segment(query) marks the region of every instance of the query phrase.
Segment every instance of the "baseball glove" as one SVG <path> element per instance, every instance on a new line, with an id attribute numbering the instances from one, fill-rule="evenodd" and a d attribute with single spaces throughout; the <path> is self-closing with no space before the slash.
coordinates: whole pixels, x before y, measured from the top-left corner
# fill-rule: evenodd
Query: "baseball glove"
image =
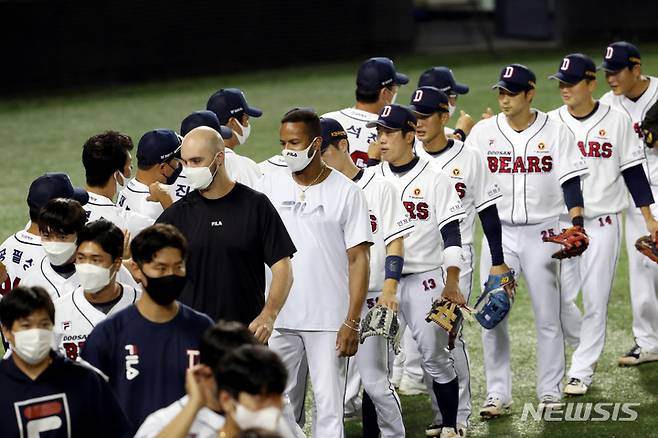
<path id="1" fill-rule="evenodd" d="M 396 355 L 400 352 L 400 343 L 399 322 L 397 317 L 397 313 L 383 306 L 376 306 L 369 310 L 361 324 L 360 341 L 361 345 L 368 336 L 383 336 L 392 343 L 393 349 Z"/>
<path id="2" fill-rule="evenodd" d="M 509 271 L 505 273 L 497 275 L 490 275 L 484 285 L 484 291 L 478 299 L 475 305 L 475 309 L 476 313 L 475 318 L 485 329 L 492 329 L 505 318 L 511 309 L 514 297 L 514 290 L 516 285 L 513 271 Z"/>
<path id="3" fill-rule="evenodd" d="M 587 248 L 589 243 L 589 239 L 583 227 L 578 226 L 572 226 L 556 236 L 546 236 L 541 239 L 545 242 L 550 242 L 557 243 L 563 246 L 563 248 L 552 255 L 552 258 L 559 259 L 569 258 L 581 255 Z"/>
<path id="4" fill-rule="evenodd" d="M 464 316 L 470 310 L 465 306 L 461 306 L 445 299 L 440 299 L 433 302 L 430 310 L 426 318 L 427 322 L 434 322 L 449 333 L 448 351 L 454 349 L 454 342 L 459 331 Z"/>
<path id="5" fill-rule="evenodd" d="M 654 262 L 658 264 L 658 249 L 655 242 L 650 235 L 649 235 L 638 238 L 634 245 L 638 251 L 646 256 Z"/>

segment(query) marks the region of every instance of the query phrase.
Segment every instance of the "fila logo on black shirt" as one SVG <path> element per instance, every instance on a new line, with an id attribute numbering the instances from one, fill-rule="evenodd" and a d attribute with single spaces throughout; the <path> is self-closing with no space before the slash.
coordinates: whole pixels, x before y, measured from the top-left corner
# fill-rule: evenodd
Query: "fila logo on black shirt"
<path id="1" fill-rule="evenodd" d="M 139 374 L 139 370 L 133 367 L 139 364 L 139 358 L 137 346 L 133 344 L 129 344 L 124 347 L 127 352 L 125 357 L 126 365 L 126 379 L 131 380 L 135 379 Z"/>
<path id="2" fill-rule="evenodd" d="M 223 226 L 223 225 L 222 221 L 211 221 L 211 227 L 219 227 Z"/>

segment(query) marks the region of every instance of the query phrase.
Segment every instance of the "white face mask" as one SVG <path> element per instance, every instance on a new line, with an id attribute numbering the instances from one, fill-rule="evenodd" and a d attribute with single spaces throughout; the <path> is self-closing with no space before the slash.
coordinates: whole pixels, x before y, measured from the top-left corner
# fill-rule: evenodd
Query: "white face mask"
<path id="1" fill-rule="evenodd" d="M 39 329 L 35 328 L 13 332 L 14 340 L 13 351 L 22 359 L 26 362 L 33 365 L 39 363 L 49 354 L 53 340 L 53 331 L 46 329 Z"/>
<path id="2" fill-rule="evenodd" d="M 109 268 L 87 263 L 83 263 L 79 264 L 76 264 L 76 271 L 81 285 L 84 291 L 85 292 L 93 294 L 97 293 L 109 284 L 112 278 Z"/>
<path id="3" fill-rule="evenodd" d="M 114 174 L 116 189 L 116 193 L 118 193 L 123 190 L 124 190 L 127 184 L 127 179 L 123 174 L 122 172 L 118 171 Z M 119 179 L 117 176 L 117 172 L 121 177 L 122 181 L 120 184 Z"/>
<path id="4" fill-rule="evenodd" d="M 251 129 L 251 125 L 249 123 L 247 126 L 243 126 L 237 119 L 235 119 L 237 124 L 239 125 L 242 131 L 242 134 L 240 134 L 236 131 L 233 131 L 240 145 L 244 144 L 247 140 L 249 138 Z"/>
<path id="5" fill-rule="evenodd" d="M 77 246 L 75 242 L 60 242 L 42 241 L 42 246 L 51 264 L 55 266 L 59 266 L 63 265 L 71 259 L 76 252 Z"/>
<path id="6" fill-rule="evenodd" d="M 390 104 L 395 104 L 396 102 L 397 97 L 398 93 L 396 93 L 398 92 L 394 93 L 393 98 L 391 100 Z"/>
<path id="7" fill-rule="evenodd" d="M 276 432 L 283 412 L 278 407 L 270 407 L 254 411 L 250 410 L 247 408 L 236 402 L 236 407 L 234 419 L 241 430 L 245 430 L 253 428 L 260 428 L 272 432 Z"/>
<path id="8" fill-rule="evenodd" d="M 205 167 L 185 167 L 184 170 L 185 175 L 187 178 L 190 186 L 192 190 L 204 190 L 211 184 L 218 169 L 217 167 L 214 173 L 210 171 L 210 166 Z M 210 164 L 211 165 L 216 161 L 217 155 Z"/>
<path id="9" fill-rule="evenodd" d="M 448 105 L 449 109 L 449 117 L 453 117 L 452 116 L 456 109 L 456 104 L 454 107 L 449 101 Z"/>
<path id="10" fill-rule="evenodd" d="M 313 144 L 319 137 L 315 137 L 306 149 L 299 151 L 288 149 L 282 149 L 282 155 L 284 160 L 287 164 L 291 172 L 299 172 L 306 168 L 310 163 L 315 155 L 316 151 L 314 150 L 312 155 L 309 158 L 308 153 Z"/>

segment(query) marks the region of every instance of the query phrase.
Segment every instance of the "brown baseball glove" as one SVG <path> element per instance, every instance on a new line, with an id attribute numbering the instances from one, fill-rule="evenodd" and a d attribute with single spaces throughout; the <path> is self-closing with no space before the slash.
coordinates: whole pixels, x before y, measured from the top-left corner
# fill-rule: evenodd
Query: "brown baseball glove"
<path id="1" fill-rule="evenodd" d="M 658 264 L 658 250 L 655 242 L 650 235 L 649 235 L 638 238 L 635 244 L 636 249 L 654 262 Z"/>
<path id="2" fill-rule="evenodd" d="M 581 255 L 587 248 L 589 244 L 589 239 L 583 227 L 578 226 L 574 226 L 565 230 L 557 236 L 542 237 L 544 242 L 551 242 L 559 244 L 563 246 L 561 249 L 553 254 L 551 258 L 560 259 L 573 257 Z"/>

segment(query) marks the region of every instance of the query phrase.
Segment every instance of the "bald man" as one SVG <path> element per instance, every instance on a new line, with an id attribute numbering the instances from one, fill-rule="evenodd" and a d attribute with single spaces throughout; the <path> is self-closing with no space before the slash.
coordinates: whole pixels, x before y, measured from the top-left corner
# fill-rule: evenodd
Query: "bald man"
<path id="1" fill-rule="evenodd" d="M 191 187 L 191 192 L 164 211 L 157 221 L 174 225 L 186 236 L 190 249 L 186 263 L 187 283 L 180 298 L 181 302 L 216 319 L 242 322 L 248 326 L 260 342 L 266 343 L 272 332 L 274 322 L 289 293 L 292 283 L 291 258 L 296 249 L 278 213 L 266 196 L 232 180 L 227 174 L 225 166 L 225 147 L 221 136 L 212 128 L 198 127 L 189 132 L 183 139 L 181 153 L 184 170 Z M 271 267 L 272 275 L 267 301 L 265 297 L 265 280 L 263 263 Z"/>

